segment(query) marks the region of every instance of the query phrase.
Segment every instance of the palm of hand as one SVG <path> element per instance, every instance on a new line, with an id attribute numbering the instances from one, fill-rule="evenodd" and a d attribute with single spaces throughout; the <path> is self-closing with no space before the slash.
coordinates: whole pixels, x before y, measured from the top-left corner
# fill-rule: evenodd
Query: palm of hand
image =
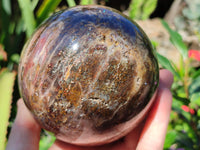
<path id="1" fill-rule="evenodd" d="M 106 145 L 91 147 L 85 147 L 77 146 L 62 142 L 63 141 L 56 140 L 54 144 L 50 148 L 50 150 L 135 150 L 133 149 L 142 150 L 158 150 L 162 149 L 164 142 L 167 128 L 169 120 L 169 117 L 171 109 L 172 97 L 170 90 L 171 85 L 173 82 L 173 76 L 169 71 L 165 70 L 160 70 L 160 84 L 158 90 L 156 99 L 145 121 L 141 123 L 132 131 L 128 135 L 121 139 L 115 142 Z M 22 98 L 18 102 L 18 112 L 10 134 L 7 146 L 7 150 L 28 150 L 26 149 L 33 150 L 39 150 L 40 133 L 41 129 L 37 122 L 34 119 L 23 103 Z"/>

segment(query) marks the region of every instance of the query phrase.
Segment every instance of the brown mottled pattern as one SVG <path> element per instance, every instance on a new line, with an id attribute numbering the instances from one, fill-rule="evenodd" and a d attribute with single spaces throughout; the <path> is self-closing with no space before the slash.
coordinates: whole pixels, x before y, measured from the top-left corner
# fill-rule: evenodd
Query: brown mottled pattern
<path id="1" fill-rule="evenodd" d="M 150 43 L 144 32 L 135 23 L 116 11 L 102 7 L 91 6 L 87 7 L 82 6 L 73 8 L 56 14 L 41 25 L 37 30 L 24 48 L 21 57 L 19 68 L 19 85 L 22 96 L 26 104 L 43 128 L 53 132 L 66 134 L 75 139 L 79 137 L 86 126 L 85 122 L 90 123 L 95 130 L 102 131 L 128 120 L 137 115 L 148 103 L 158 84 L 158 65 Z"/>

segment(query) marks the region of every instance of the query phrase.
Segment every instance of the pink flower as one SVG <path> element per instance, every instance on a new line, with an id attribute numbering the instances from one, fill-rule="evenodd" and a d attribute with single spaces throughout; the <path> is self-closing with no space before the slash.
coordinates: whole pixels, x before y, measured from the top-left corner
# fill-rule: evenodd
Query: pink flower
<path id="1" fill-rule="evenodd" d="M 195 115 L 195 113 L 194 109 L 192 109 L 185 105 L 183 105 L 181 106 L 182 110 L 185 110 L 183 111 L 188 112 L 193 115 L 194 113 Z"/>
<path id="2" fill-rule="evenodd" d="M 189 112 L 190 110 L 190 108 L 188 106 L 184 105 L 181 106 L 182 110 L 186 111 L 184 112 Z"/>
<path id="3" fill-rule="evenodd" d="M 192 50 L 192 49 L 188 51 L 188 54 L 189 58 L 192 58 L 198 61 L 200 61 L 200 51 L 198 50 Z"/>
<path id="4" fill-rule="evenodd" d="M 190 114 L 194 115 L 195 113 L 194 109 L 190 109 Z"/>

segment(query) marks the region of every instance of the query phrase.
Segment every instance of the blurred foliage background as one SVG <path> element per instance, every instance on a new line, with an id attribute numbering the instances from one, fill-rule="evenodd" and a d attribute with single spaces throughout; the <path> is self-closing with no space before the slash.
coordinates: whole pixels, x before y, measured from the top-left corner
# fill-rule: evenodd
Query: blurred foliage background
<path id="1" fill-rule="evenodd" d="M 169 59 L 168 56 L 164 56 L 159 53 L 157 55 L 161 68 L 168 68 L 174 75 L 174 83 L 172 87 L 173 101 L 171 116 L 165 143 L 164 149 L 177 150 L 200 150 L 200 84 L 200 69 L 199 65 L 200 59 L 200 53 L 198 49 L 191 49 L 189 41 L 193 38 L 197 39 L 197 43 L 199 43 L 200 37 L 200 0 L 195 0 L 191 1 L 187 0 L 170 0 L 166 1 L 158 0 L 0 0 L 0 113 L 1 117 L 0 128 L 0 149 L 5 149 L 9 133 L 17 111 L 16 103 L 20 96 L 17 83 L 17 70 L 21 51 L 25 43 L 40 23 L 50 16 L 51 14 L 63 9 L 77 5 L 81 5 L 96 4 L 109 6 L 118 9 L 133 19 L 140 21 L 151 20 L 152 18 L 159 17 L 163 27 L 169 35 L 169 43 L 175 47 L 180 55 L 178 59 L 178 64 Z M 56 138 L 45 131 L 41 132 L 40 149 L 45 150 L 49 148 Z M 153 46 L 158 49 L 159 43 L 158 41 L 152 41 Z"/>

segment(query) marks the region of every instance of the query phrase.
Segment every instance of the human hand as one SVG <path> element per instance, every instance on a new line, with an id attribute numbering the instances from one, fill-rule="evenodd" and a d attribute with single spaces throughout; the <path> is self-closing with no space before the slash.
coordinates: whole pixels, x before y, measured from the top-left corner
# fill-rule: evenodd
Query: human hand
<path id="1" fill-rule="evenodd" d="M 135 150 L 133 149 L 142 150 L 159 150 L 163 149 L 163 147 L 171 109 L 172 97 L 170 90 L 171 86 L 173 82 L 173 76 L 169 71 L 165 70 L 160 70 L 160 82 L 156 98 L 154 103 L 145 121 L 141 122 L 136 128 L 127 135 L 119 140 L 112 143 L 100 146 L 91 147 L 87 147 L 77 146 L 71 144 L 65 143 L 57 139 L 54 144 L 50 148 L 50 150 Z M 18 110 L 17 115 L 10 134 L 7 146 L 7 150 L 39 150 L 39 146 L 40 134 L 41 128 L 40 127 L 24 104 L 22 98 L 18 102 Z"/>

